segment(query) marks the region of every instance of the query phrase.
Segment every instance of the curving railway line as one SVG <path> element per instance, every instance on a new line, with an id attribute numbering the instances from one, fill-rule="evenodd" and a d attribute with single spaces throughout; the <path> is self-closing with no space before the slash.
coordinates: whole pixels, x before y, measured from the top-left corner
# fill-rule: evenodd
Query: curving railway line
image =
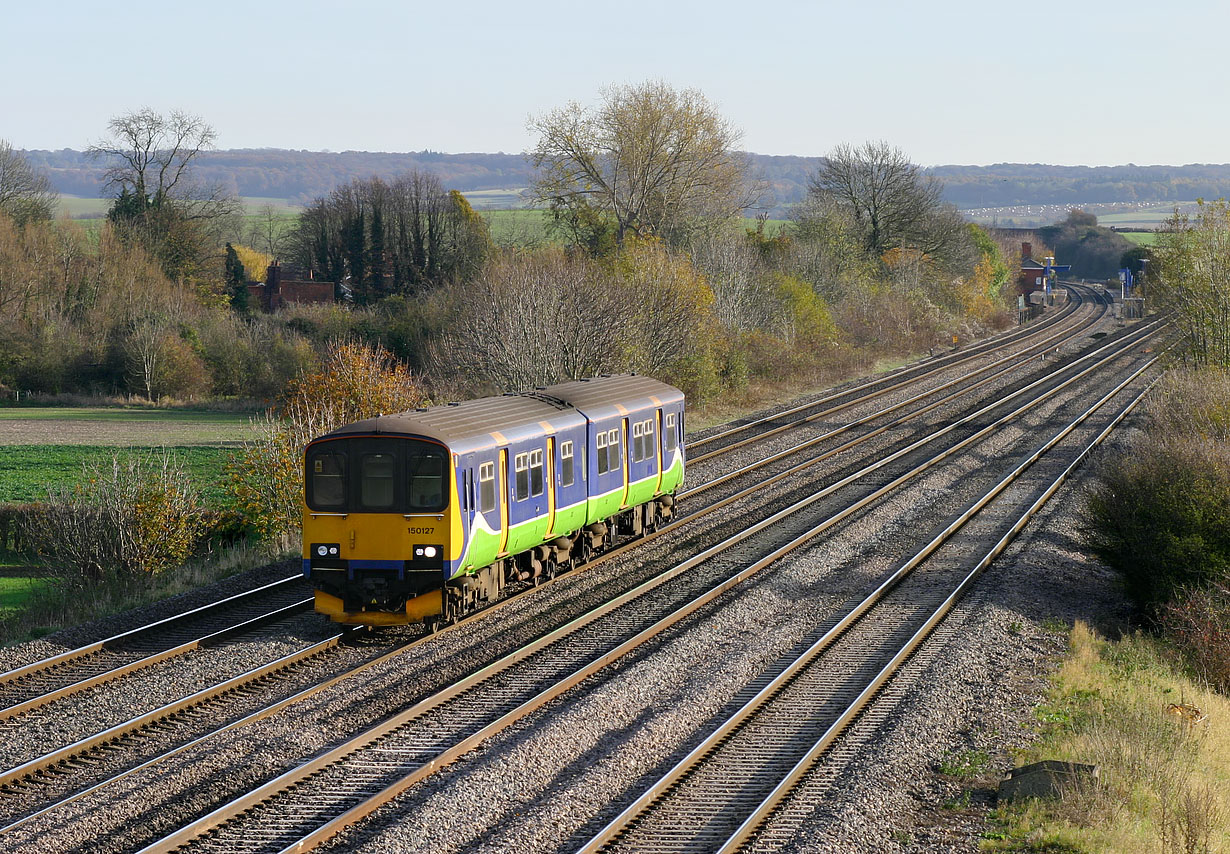
<path id="1" fill-rule="evenodd" d="M 432 637 L 400 637 L 368 652 L 363 661 L 319 676 L 313 684 L 228 715 L 207 705 L 251 688 L 308 660 L 319 661 L 350 644 L 334 637 L 244 676 L 189 696 L 184 707 L 152 716 L 117 735 L 96 734 L 78 751 L 67 745 L 51 759 L 38 757 L 0 778 L 13 808 L 1 833 L 18 846 L 54 839 L 56 815 L 80 801 L 104 801 L 115 782 L 158 773 L 157 766 L 183 760 L 215 739 L 306 704 L 332 689 L 362 697 L 362 680 L 397 657 L 444 641 L 451 634 L 487 632 L 480 660 L 461 678 L 411 694 L 401 709 L 368 727 L 359 722 L 341 745 L 236 797 L 220 793 L 213 808 L 189 823 L 172 816 L 150 822 L 151 828 L 184 823 L 160 841 L 133 835 L 133 845 L 150 843 L 148 850 L 259 850 L 315 845 L 426 779 L 484 741 L 631 656 L 646 655 L 665 633 L 687 624 L 790 550 L 813 545 L 817 536 L 852 517 L 1036 410 L 1128 363 L 1135 364 L 1163 325 L 1154 320 L 1078 348 L 1105 308 L 1098 299 L 1076 301 L 1048 323 L 1000 338 L 996 343 L 914 367 L 691 443 L 692 461 L 723 460 L 722 469 L 686 494 L 691 498 L 722 486 L 724 493 L 652 536 L 673 544 L 628 572 L 632 556 L 654 547 L 642 539 L 600 557 L 586 568 L 528 593 L 541 598 L 558 585 L 582 586 L 582 577 L 596 578 L 571 607 L 554 610 L 550 629 L 521 644 L 514 618 L 506 640 L 492 643 L 489 615 L 510 613 L 506 601 Z M 171 725 L 191 708 L 223 723 L 207 732 L 171 739 L 170 747 L 139 762 L 116 760 L 134 734 Z M 97 775 L 56 772 L 67 758 L 78 764 L 93 751 L 100 756 Z M 793 444 L 757 453 L 754 448 L 772 437 Z M 836 426 L 827 422 L 840 412 L 850 417 Z M 704 522 L 709 515 L 729 517 L 719 522 Z M 736 466 L 734 458 L 759 454 Z"/>

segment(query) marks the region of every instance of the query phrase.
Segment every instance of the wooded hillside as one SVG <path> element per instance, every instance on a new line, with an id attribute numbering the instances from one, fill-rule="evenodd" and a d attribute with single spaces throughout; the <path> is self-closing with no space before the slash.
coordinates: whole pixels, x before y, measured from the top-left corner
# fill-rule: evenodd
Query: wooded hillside
<path id="1" fill-rule="evenodd" d="M 447 188 L 464 191 L 521 189 L 532 184 L 532 166 L 523 154 L 479 153 L 448 154 L 428 151 L 406 153 L 320 152 L 271 149 L 244 149 L 201 153 L 196 176 L 205 183 L 219 185 L 241 196 L 280 198 L 304 205 L 345 183 L 377 176 L 387 180 L 412 169 L 436 175 Z M 938 166 L 927 170 L 944 182 L 944 199 L 962 208 L 1033 204 L 1074 205 L 1110 202 L 1195 200 L 1230 197 L 1230 164 L 1171 166 L 1054 166 L 1038 164 L 998 164 L 990 166 Z M 778 212 L 806 197 L 808 180 L 815 175 L 822 157 L 754 155 L 749 155 L 752 173 L 764 180 L 772 192 L 767 207 Z M 58 192 L 87 197 L 98 197 L 103 177 L 103 165 L 87 159 L 82 151 L 25 151 L 31 164 L 47 173 Z"/>

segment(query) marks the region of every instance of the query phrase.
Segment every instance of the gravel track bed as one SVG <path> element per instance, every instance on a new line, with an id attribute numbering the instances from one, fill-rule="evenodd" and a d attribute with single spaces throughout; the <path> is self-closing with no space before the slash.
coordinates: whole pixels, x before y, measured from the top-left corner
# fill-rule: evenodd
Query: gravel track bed
<path id="1" fill-rule="evenodd" d="M 88 798 L 64 811 L 64 815 L 40 830 L 34 825 L 28 837 L 32 845 L 68 844 L 79 829 L 82 815 L 92 815 L 96 832 L 103 832 L 92 840 L 102 850 L 126 850 L 123 846 L 106 847 L 107 837 L 127 837 L 129 846 L 146 839 L 156 830 L 167 830 L 178 821 L 151 805 L 152 800 L 173 801 L 180 815 L 197 814 L 224 797 L 269 777 L 288 761 L 312 752 L 341 730 L 376 722 L 417 698 L 428 682 L 444 685 L 463 672 L 457 661 L 468 661 L 467 634 L 478 632 L 477 645 L 487 644 L 485 626 L 480 622 L 443 635 L 364 680 L 362 708 L 356 712 L 356 695 L 339 692 L 343 697 L 309 701 L 293 715 L 294 721 L 264 721 L 242 733 L 226 735 L 207 751 L 190 751 L 147 781 L 135 774 L 130 786 L 146 793 L 137 801 L 112 793 L 100 803 L 108 805 L 104 819 Z M 781 651 L 776 647 L 745 668 L 729 669 L 733 691 Z M 750 640 L 759 636 L 756 613 L 764 606 L 757 605 L 745 613 Z M 537 592 L 565 599 L 576 596 L 576 588 L 563 592 L 563 585 L 554 585 Z M 576 576 L 576 580 L 600 585 L 599 570 L 612 568 L 599 567 Z M 796 588 L 777 600 L 777 608 L 790 607 L 802 591 Z M 924 494 L 942 495 L 951 483 L 951 474 L 947 484 L 927 488 Z M 527 635 L 541 630 L 542 623 L 524 619 Z M 1006 431 L 999 431 L 994 438 L 1002 443 L 1010 437 Z M 123 803 L 117 808 L 114 801 L 118 796 Z M 874 530 L 880 525 L 865 522 Z M 13 841 L 23 838 L 20 830 Z"/>
<path id="2" fill-rule="evenodd" d="M 861 721 L 854 728 L 860 746 L 850 766 L 862 770 L 830 776 L 817 772 L 781 814 L 789 823 L 789 838 L 755 850 L 792 852 L 977 852 L 999 778 L 1015 765 L 1011 750 L 1029 745 L 1037 733 L 1033 709 L 1045 700 L 1049 677 L 1066 648 L 1066 628 L 1079 619 L 1112 634 L 1130 624 L 1132 613 L 1114 573 L 1086 553 L 1077 534 L 1090 481 L 1086 474 L 1071 479 L 983 577 L 971 595 L 959 605 L 947 630 L 930 641 L 902 673 L 898 685 L 885 693 L 877 720 Z M 975 751 L 991 757 L 986 771 L 973 780 L 954 779 L 939 772 L 944 760 Z"/>
<path id="3" fill-rule="evenodd" d="M 0 672 L 4 672 L 182 613 L 290 576 L 301 570 L 298 560 L 288 560 L 262 566 L 227 578 L 210 585 L 195 589 L 109 617 L 78 626 L 69 627 L 36 640 L 0 648 Z M 305 583 L 302 588 L 304 596 L 311 596 L 311 590 Z"/>
<path id="4" fill-rule="evenodd" d="M 178 800 L 182 815 L 193 814 L 233 792 L 252 786 L 336 737 L 336 729 L 377 721 L 414 701 L 424 693 L 454 680 L 462 672 L 470 669 L 475 650 L 489 648 L 495 624 L 514 631 L 500 648 L 541 632 L 548 622 L 554 624 L 562 613 L 577 609 L 577 596 L 618 581 L 627 574 L 628 565 L 645 567 L 647 544 L 628 558 L 565 577 L 569 583 L 550 585 L 536 592 L 525 613 L 509 614 L 443 634 L 364 680 L 362 708 L 357 710 L 355 695 L 315 699 L 286 717 L 294 720 L 269 721 L 230 735 L 206 751 L 188 756 L 144 782 L 137 774 L 128 784 L 130 796 L 117 803 L 115 792 L 92 806 L 84 802 L 41 829 L 32 829 L 23 842 L 36 851 L 39 845 L 85 844 L 88 838 L 91 850 L 130 850 L 170 822 L 150 801 Z M 798 621 L 786 618 L 798 612 L 797 601 L 822 587 L 834 600 L 842 594 L 841 588 L 828 586 L 837 570 L 864 563 L 869 552 L 893 538 L 893 533 L 877 529 L 873 540 L 868 537 L 876 523 L 850 524 L 836 539 L 845 543 L 822 558 L 830 568 L 817 576 L 813 567 L 805 578 L 755 594 L 769 600 L 733 616 L 729 635 L 717 630 L 708 633 L 694 657 L 672 663 L 672 669 L 705 673 L 709 680 L 700 682 L 708 692 L 710 683 L 729 686 L 735 693 L 798 636 Z M 683 692 L 670 695 L 642 694 L 649 699 L 648 709 L 630 702 L 637 712 L 620 711 L 610 721 L 625 720 L 630 731 L 671 726 L 661 713 L 667 709 L 695 707 L 712 713 L 722 704 Z M 599 768 L 612 758 L 584 753 L 574 771 L 579 776 L 598 773 L 593 782 L 604 803 L 609 802 L 613 783 L 604 783 Z M 106 629 L 90 628 L 83 631 L 100 638 L 159 617 L 129 615 L 115 618 Z M 954 492 L 950 473 L 947 487 L 939 480 L 916 491 L 913 502 L 916 507 Z M 527 748 L 531 757 L 535 750 L 518 745 L 512 752 L 485 760 L 475 756 L 456 767 L 465 768 L 487 761 L 504 768 Z M 671 555 L 681 547 L 663 536 L 658 550 Z M 214 588 L 192 593 L 206 601 L 222 596 Z M 453 771 L 428 784 L 443 786 L 459 774 Z M 273 571 L 268 580 L 294 572 L 292 564 Z M 876 567 L 863 564 L 862 577 L 876 574 Z M 185 596 L 141 610 L 164 608 L 171 613 L 170 603 Z M 764 613 L 780 616 L 766 629 Z M 88 835 L 79 827 L 85 817 L 92 826 Z M 775 638 L 769 649 L 761 646 L 766 635 Z M 620 666 L 620 672 L 643 665 L 639 662 Z M 54 636 L 44 641 L 79 644 Z M 848 559 L 832 563 L 845 547 Z M 534 842 L 533 850 L 555 850 Z M 242 584 L 243 575 L 227 582 Z M 449 825 L 432 826 L 433 834 Z M 556 811 L 544 808 L 544 815 L 557 815 Z M 876 561 L 881 570 L 891 561 Z M 398 834 L 405 844 L 404 826 Z M 413 845 L 389 850 L 412 850 Z M 517 811 L 531 808 L 522 802 Z M 796 565 L 792 558 L 782 566 Z M 739 655 L 726 656 L 728 648 Z M 723 653 L 714 657 L 715 648 Z"/>
<path id="5" fill-rule="evenodd" d="M 804 554 L 784 560 L 774 572 L 671 635 L 654 654 L 643 653 L 617 666 L 610 677 L 581 696 L 570 697 L 506 732 L 444 774 L 425 783 L 378 814 L 376 820 L 337 838 L 334 850 L 391 851 L 480 848 L 497 851 L 570 851 L 615 812 L 610 801 L 628 802 L 655 772 L 661 772 L 695 743 L 697 731 L 722 707 L 750 693 L 745 685 L 784 652 L 798 645 L 828 609 L 848 594 L 856 565 L 866 571 L 867 532 L 882 535 L 875 552 L 883 555 L 894 534 L 875 513 Z M 961 491 L 967 501 L 969 476 L 949 471 L 928 476 L 921 489 L 928 497 Z M 1070 448 L 1094 432 L 1092 425 L 1065 441 Z M 935 518 L 902 495 L 902 509 Z M 970 675 L 937 683 L 961 691 Z M 896 682 L 907 695 L 916 689 L 913 678 Z M 877 850 L 862 839 L 852 850 Z M 796 604 L 805 597 L 810 607 L 802 612 Z M 1032 430 L 1020 432 L 1034 445 Z M 980 447 L 978 457 L 993 452 Z"/>
<path id="6" fill-rule="evenodd" d="M 140 737 L 130 736 L 122 740 L 121 749 L 93 752 L 88 762 L 77 761 L 71 771 L 6 791 L 0 806 L 0 825 L 31 813 L 56 800 L 95 784 L 210 732 L 219 726 L 239 719 L 273 702 L 298 693 L 386 652 L 390 644 L 388 638 L 377 639 L 360 635 L 306 662 L 275 683 L 262 685 L 260 690 L 230 693 L 225 699 L 211 701 L 207 711 L 195 710 L 183 716 L 174 724 L 164 723 L 143 732 Z"/>
<path id="7" fill-rule="evenodd" d="M 313 612 L 307 612 L 281 622 L 276 628 L 270 627 L 228 639 L 224 644 L 195 650 L 175 658 L 57 701 L 28 713 L 0 723 L 0 768 L 10 768 L 196 692 L 224 681 L 263 664 L 301 649 L 333 633 Z"/>

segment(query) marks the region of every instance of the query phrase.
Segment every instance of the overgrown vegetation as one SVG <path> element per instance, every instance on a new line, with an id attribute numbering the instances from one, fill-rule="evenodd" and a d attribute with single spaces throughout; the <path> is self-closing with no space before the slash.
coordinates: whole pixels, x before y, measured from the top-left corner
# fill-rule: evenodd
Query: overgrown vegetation
<path id="1" fill-rule="evenodd" d="M 1079 622 L 1072 631 L 1069 657 L 1054 682 L 1050 698 L 1035 711 L 1042 739 L 1020 757 L 1023 764 L 1045 758 L 1099 765 L 1098 780 L 1069 784 L 1058 801 L 1031 800 L 1001 807 L 992 815 L 993 829 L 984 834 L 984 850 L 1002 852 L 1116 852 L 1120 854 L 1209 854 L 1223 850 L 1230 833 L 1230 739 L 1221 723 L 1230 718 L 1230 700 L 1175 670 L 1169 646 L 1143 633 L 1108 642 Z"/>
<path id="2" fill-rule="evenodd" d="M 1149 622 L 1176 641 L 1197 675 L 1218 690 L 1230 693 L 1230 603 L 1226 600 L 1230 578 L 1230 374 L 1219 368 L 1170 371 L 1156 389 L 1148 405 L 1145 428 L 1123 455 L 1106 460 L 1100 472 L 1100 483 L 1091 494 L 1087 537 L 1095 552 L 1122 575 L 1128 593 L 1140 605 Z"/>
<path id="3" fill-rule="evenodd" d="M 247 443 L 226 468 L 227 507 L 243 531 L 261 542 L 272 542 L 284 549 L 293 547 L 300 523 L 303 489 L 303 448 L 309 441 L 344 424 L 385 413 L 401 412 L 419 405 L 424 397 L 409 370 L 394 361 L 385 350 L 354 342 L 336 342 L 328 347 L 321 368 L 292 381 L 281 404 L 264 418 L 259 438 Z"/>

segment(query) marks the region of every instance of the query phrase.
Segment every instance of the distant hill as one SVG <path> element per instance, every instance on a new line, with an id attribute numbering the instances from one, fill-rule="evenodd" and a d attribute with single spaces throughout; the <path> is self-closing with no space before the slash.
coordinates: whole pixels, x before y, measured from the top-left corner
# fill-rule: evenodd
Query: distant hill
<path id="1" fill-rule="evenodd" d="M 523 154 L 447 154 L 427 151 L 406 153 L 342 152 L 337 153 L 270 149 L 242 149 L 204 153 L 199 157 L 198 177 L 206 183 L 219 184 L 241 196 L 284 199 L 302 205 L 355 178 L 388 177 L 413 169 L 435 173 L 447 187 L 465 192 L 518 190 L 531 184 L 532 171 Z M 1230 197 L 1230 164 L 1217 165 L 1076 167 L 1035 164 L 998 164 L 986 167 L 946 165 L 929 170 L 945 183 L 945 198 L 963 209 L 1017 205 L 1073 205 L 1120 202 L 1145 202 Z M 771 187 L 770 207 L 777 212 L 805 197 L 808 179 L 817 172 L 821 157 L 749 155 L 754 173 Z M 66 149 L 58 151 L 35 150 L 24 152 L 34 165 L 46 170 L 58 192 L 96 198 L 101 190 L 102 166 L 75 150 Z M 491 195 L 503 207 L 510 197 L 507 193 Z"/>

